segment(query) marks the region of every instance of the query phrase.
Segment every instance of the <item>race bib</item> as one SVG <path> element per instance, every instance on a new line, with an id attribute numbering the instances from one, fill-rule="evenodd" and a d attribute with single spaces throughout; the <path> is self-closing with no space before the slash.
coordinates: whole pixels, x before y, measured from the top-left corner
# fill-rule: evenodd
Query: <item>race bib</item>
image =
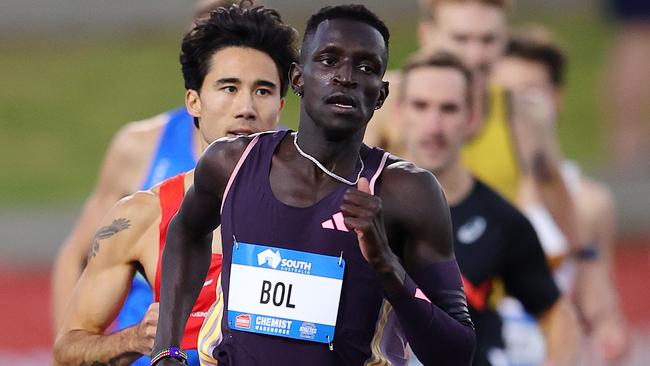
<path id="1" fill-rule="evenodd" d="M 543 335 L 534 317 L 526 312 L 520 302 L 515 299 L 510 297 L 505 297 L 499 305 L 498 310 L 503 322 L 502 333 L 510 366 L 530 366 L 542 364 L 546 354 L 546 343 Z"/>
<path id="2" fill-rule="evenodd" d="M 231 329 L 243 331 L 324 343 L 333 342 L 345 267 L 343 258 L 239 242 L 233 248 L 228 301 L 228 324 Z"/>

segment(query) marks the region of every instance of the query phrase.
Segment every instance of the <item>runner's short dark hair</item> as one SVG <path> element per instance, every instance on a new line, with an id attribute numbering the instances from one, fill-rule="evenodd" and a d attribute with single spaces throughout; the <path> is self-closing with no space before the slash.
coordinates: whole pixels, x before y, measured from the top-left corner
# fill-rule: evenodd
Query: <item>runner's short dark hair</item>
<path id="1" fill-rule="evenodd" d="M 559 88 L 563 87 L 565 82 L 566 64 L 567 63 L 565 54 L 561 48 L 548 37 L 537 37 L 531 34 L 523 33 L 512 35 L 509 40 L 505 52 L 505 56 L 520 58 L 529 61 L 540 63 L 546 68 L 550 79 L 554 87 Z"/>
<path id="2" fill-rule="evenodd" d="M 302 50 L 301 54 L 306 54 L 310 42 L 319 24 L 326 20 L 339 19 L 345 19 L 357 21 L 365 23 L 376 29 L 381 35 L 384 41 L 386 50 L 386 57 L 387 59 L 389 45 L 390 33 L 387 26 L 378 16 L 363 5 L 353 4 L 351 5 L 341 5 L 324 7 L 310 17 L 308 21 L 304 32 Z"/>
<path id="3" fill-rule="evenodd" d="M 185 88 L 199 91 L 210 66 L 210 60 L 214 53 L 224 48 L 231 47 L 242 47 L 251 48 L 265 53 L 274 61 L 279 75 L 281 96 L 285 96 L 288 89 L 289 77 L 289 69 L 292 63 L 297 62 L 298 57 L 297 42 L 297 31 L 292 27 L 283 23 L 280 14 L 275 10 L 261 6 L 251 7 L 235 5 L 228 8 L 220 7 L 211 11 L 209 17 L 199 20 L 183 38 L 181 47 L 180 60 Z"/>

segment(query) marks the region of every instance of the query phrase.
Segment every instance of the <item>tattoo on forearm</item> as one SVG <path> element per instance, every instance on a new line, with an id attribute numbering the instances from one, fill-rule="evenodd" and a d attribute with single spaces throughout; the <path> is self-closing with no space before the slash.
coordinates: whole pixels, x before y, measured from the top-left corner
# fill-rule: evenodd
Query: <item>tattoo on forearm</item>
<path id="1" fill-rule="evenodd" d="M 88 255 L 88 259 L 94 258 L 97 254 L 99 250 L 100 241 L 103 239 L 109 238 L 119 232 L 128 229 L 130 226 L 130 220 L 123 218 L 118 218 L 113 221 L 110 225 L 100 228 L 96 233 L 94 237 L 92 245 Z M 90 365 L 92 366 L 96 364 Z"/>

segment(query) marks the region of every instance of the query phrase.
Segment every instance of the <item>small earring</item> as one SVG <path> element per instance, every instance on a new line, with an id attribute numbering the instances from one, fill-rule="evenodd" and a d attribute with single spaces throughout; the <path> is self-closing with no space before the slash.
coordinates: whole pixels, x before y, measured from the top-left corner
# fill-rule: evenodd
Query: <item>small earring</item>
<path id="1" fill-rule="evenodd" d="M 302 90 L 294 90 L 294 94 L 297 96 L 302 98 L 303 97 L 303 93 Z"/>
<path id="2" fill-rule="evenodd" d="M 375 110 L 379 110 L 382 106 L 381 104 L 377 104 L 374 108 Z"/>

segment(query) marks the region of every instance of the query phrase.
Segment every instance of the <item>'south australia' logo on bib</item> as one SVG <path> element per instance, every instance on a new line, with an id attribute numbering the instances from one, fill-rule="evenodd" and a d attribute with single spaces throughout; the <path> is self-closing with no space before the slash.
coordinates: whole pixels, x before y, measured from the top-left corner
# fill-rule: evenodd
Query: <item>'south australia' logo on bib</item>
<path id="1" fill-rule="evenodd" d="M 262 267 L 267 267 L 288 272 L 306 274 L 310 274 L 312 266 L 312 262 L 308 261 L 293 259 L 283 259 L 280 253 L 280 250 L 275 250 L 267 249 L 257 254 L 257 264 Z"/>

